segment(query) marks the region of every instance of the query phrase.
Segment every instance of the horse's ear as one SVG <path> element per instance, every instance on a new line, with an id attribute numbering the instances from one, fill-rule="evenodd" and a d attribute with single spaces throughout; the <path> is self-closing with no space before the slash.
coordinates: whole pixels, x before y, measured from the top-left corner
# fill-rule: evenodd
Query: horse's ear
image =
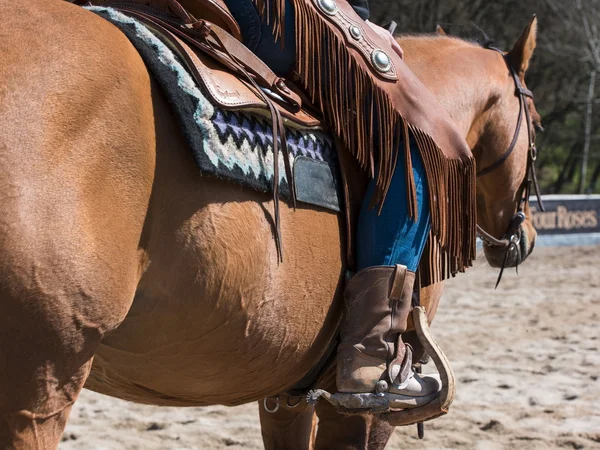
<path id="1" fill-rule="evenodd" d="M 511 51 L 507 55 L 507 57 L 513 67 L 516 69 L 520 76 L 524 76 L 529 66 L 530 61 L 537 44 L 537 36 L 538 20 L 536 15 L 534 15 L 529 24 Z"/>
<path id="2" fill-rule="evenodd" d="M 439 35 L 446 36 L 447 34 L 446 32 L 441 25 L 438 24 L 436 27 L 436 33 Z"/>

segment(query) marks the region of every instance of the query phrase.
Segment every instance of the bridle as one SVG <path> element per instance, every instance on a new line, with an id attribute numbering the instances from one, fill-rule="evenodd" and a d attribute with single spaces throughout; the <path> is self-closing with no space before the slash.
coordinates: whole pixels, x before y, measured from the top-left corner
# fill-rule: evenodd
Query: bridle
<path id="1" fill-rule="evenodd" d="M 545 210 L 541 197 L 536 174 L 535 164 L 537 157 L 537 149 L 535 143 L 535 134 L 532 129 L 531 115 L 527 103 L 527 98 L 533 99 L 533 93 L 528 89 L 524 88 L 517 73 L 508 60 L 503 51 L 493 47 L 486 47 L 501 54 L 513 78 L 516 89 L 515 94 L 519 100 L 519 114 L 515 132 L 512 140 L 508 148 L 498 160 L 477 172 L 476 177 L 485 176 L 498 168 L 506 161 L 516 148 L 524 116 L 526 122 L 529 145 L 526 175 L 519 189 L 520 193 L 516 212 L 513 216 L 505 233 L 501 239 L 496 238 L 484 230 L 481 226 L 477 225 L 477 233 L 486 246 L 505 248 L 505 257 L 496 286 L 500 282 L 510 251 L 518 251 L 522 233 L 520 229 L 526 218 L 524 210 L 529 201 L 532 184 L 534 189 L 540 209 Z"/>

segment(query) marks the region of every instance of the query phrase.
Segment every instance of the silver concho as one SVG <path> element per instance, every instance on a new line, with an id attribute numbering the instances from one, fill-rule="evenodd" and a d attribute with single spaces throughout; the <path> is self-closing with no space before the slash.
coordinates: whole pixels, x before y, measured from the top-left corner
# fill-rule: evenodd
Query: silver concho
<path id="1" fill-rule="evenodd" d="M 318 0 L 318 4 L 321 10 L 327 14 L 330 15 L 335 15 L 337 12 L 337 4 L 336 6 L 335 0 Z"/>
<path id="2" fill-rule="evenodd" d="M 361 28 L 355 25 L 351 25 L 349 28 L 349 32 L 352 37 L 357 40 L 358 40 L 362 37 L 362 33 Z"/>
<path id="3" fill-rule="evenodd" d="M 374 66 L 378 71 L 382 73 L 386 73 L 390 71 L 392 67 L 391 59 L 385 52 L 379 49 L 377 49 L 372 52 L 371 57 L 371 61 Z"/>

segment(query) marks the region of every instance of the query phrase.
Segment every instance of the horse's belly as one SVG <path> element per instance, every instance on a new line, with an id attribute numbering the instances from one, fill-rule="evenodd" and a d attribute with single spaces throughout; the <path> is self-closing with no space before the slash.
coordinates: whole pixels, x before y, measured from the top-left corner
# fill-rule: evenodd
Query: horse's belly
<path id="1" fill-rule="evenodd" d="M 88 387 L 109 395 L 144 403 L 182 405 L 239 404 L 284 391 L 301 379 L 304 374 L 317 363 L 321 353 L 326 347 L 335 327 L 332 320 L 328 321 L 327 312 L 335 291 L 323 293 L 322 299 L 329 298 L 328 305 L 319 305 L 301 298 L 293 300 L 297 311 L 257 299 L 252 300 L 257 315 L 233 313 L 229 315 L 217 310 L 202 310 L 193 305 L 153 306 L 153 310 L 139 315 L 134 311 L 116 331 L 104 341 L 97 353 Z"/>
<path id="2" fill-rule="evenodd" d="M 335 301 L 341 274 L 341 261 L 338 218 L 332 214 L 307 210 L 292 212 L 285 208 L 282 217 L 284 244 L 284 264 L 277 264 L 270 227 L 243 226 L 223 229 L 216 236 L 198 238 L 209 229 L 198 230 L 198 223 L 190 223 L 189 239 L 176 258 L 172 256 L 164 262 L 151 261 L 128 317 L 118 329 L 104 340 L 97 354 L 87 387 L 114 396 L 145 403 L 176 405 L 240 404 L 282 392 L 294 385 L 317 363 L 334 333 L 340 313 L 340 301 Z M 221 215 L 211 215 L 211 226 L 225 218 Z M 225 216 L 235 215 L 236 207 L 232 205 Z M 259 208 L 259 214 L 264 218 L 264 211 Z"/>

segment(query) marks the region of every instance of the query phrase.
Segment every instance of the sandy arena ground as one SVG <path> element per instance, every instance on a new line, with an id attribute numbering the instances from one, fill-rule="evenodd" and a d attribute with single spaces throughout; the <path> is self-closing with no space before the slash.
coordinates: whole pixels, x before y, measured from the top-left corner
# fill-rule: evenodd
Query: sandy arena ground
<path id="1" fill-rule="evenodd" d="M 418 441 L 413 427 L 396 430 L 388 448 L 447 449 L 600 449 L 600 247 L 563 248 L 539 248 L 520 269 L 520 276 L 509 270 L 497 292 L 493 289 L 497 272 L 486 265 L 482 254 L 478 265 L 467 274 L 449 282 L 432 330 L 452 362 L 458 379 L 457 396 L 450 414 L 427 425 L 425 441 Z M 234 408 L 218 407 L 185 409 L 142 406 L 84 391 L 73 410 L 60 450 L 92 450 L 258 449 L 262 448 L 256 403 Z"/>

